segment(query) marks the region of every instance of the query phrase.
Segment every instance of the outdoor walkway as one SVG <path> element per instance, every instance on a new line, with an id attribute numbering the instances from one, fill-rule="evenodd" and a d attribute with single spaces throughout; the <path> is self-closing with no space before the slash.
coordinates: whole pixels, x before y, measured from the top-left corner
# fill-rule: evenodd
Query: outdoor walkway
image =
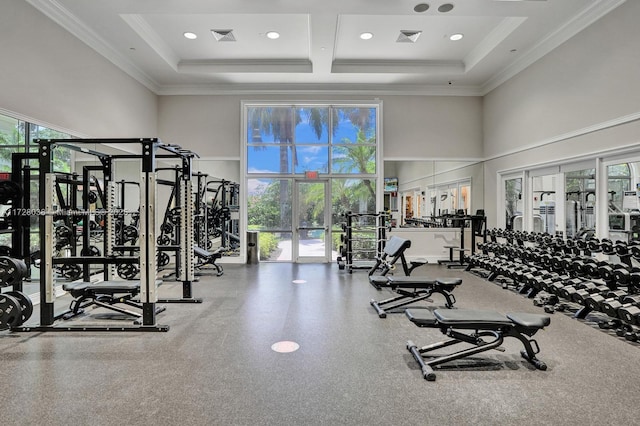
<path id="1" fill-rule="evenodd" d="M 311 256 L 316 256 L 320 257 L 324 256 L 325 250 L 325 245 L 323 240 L 319 239 L 300 240 L 300 256 L 306 257 Z M 282 240 L 278 245 L 280 252 L 276 260 L 281 261 L 292 261 L 292 244 L 291 240 Z M 338 252 L 332 251 L 332 260 L 335 260 Z"/>

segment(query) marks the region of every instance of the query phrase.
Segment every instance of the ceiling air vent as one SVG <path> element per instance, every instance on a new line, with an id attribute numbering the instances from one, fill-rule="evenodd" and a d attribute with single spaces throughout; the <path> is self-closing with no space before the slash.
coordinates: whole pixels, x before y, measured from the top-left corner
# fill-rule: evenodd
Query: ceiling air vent
<path id="1" fill-rule="evenodd" d="M 229 42 L 236 41 L 236 39 L 233 33 L 233 30 L 229 29 L 212 29 L 211 31 L 213 35 L 218 42 Z"/>
<path id="2" fill-rule="evenodd" d="M 396 42 L 403 43 L 415 43 L 418 39 L 422 32 L 423 31 L 413 30 L 401 30 Z"/>

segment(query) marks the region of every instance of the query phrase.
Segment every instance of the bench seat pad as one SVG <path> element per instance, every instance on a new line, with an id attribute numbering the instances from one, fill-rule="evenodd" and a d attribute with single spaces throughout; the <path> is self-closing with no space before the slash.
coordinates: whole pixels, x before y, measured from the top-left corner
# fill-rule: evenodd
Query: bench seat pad
<path id="1" fill-rule="evenodd" d="M 504 315 L 495 311 L 451 309 L 443 310 L 439 309 L 434 311 L 434 315 L 438 323 L 456 328 L 466 328 L 491 329 L 509 325 L 513 325 L 512 321 Z"/>
<path id="2" fill-rule="evenodd" d="M 399 287 L 403 286 L 410 287 L 415 284 L 422 284 L 426 285 L 431 286 L 435 284 L 446 286 L 456 286 L 462 284 L 462 279 L 458 278 L 441 278 L 429 279 L 425 277 L 415 276 L 389 276 L 388 281 L 389 285 Z"/>
<path id="3" fill-rule="evenodd" d="M 550 317 L 545 315 L 538 314 L 522 313 L 507 313 L 506 317 L 515 323 L 523 327 L 540 329 L 546 326 L 550 325 Z"/>
<path id="4" fill-rule="evenodd" d="M 121 293 L 133 293 L 139 291 L 140 287 L 140 280 L 113 280 L 111 281 L 91 282 L 63 283 L 63 290 L 76 293 L 90 291 L 96 293 L 108 294 Z M 162 281 L 160 280 L 156 280 L 156 285 L 160 285 Z"/>

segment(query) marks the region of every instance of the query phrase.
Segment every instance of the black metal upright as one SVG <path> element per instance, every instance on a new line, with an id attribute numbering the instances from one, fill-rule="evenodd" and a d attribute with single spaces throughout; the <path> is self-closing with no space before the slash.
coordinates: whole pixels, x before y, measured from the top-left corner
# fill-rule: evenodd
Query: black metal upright
<path id="1" fill-rule="evenodd" d="M 52 159 L 53 155 L 52 148 L 53 144 L 49 141 L 41 141 L 39 147 L 39 167 L 40 209 L 44 212 L 40 216 L 40 256 L 41 260 L 40 267 L 41 271 L 40 282 L 41 303 L 40 304 L 40 324 L 43 326 L 52 326 L 55 320 L 54 309 L 54 302 L 55 298 L 53 276 L 53 217 L 53 180 Z"/>
<path id="2" fill-rule="evenodd" d="M 155 139 L 145 140 L 142 144 L 142 187 L 140 205 L 140 244 L 141 300 L 143 307 L 143 326 L 153 326 L 156 322 L 156 310 L 155 306 L 157 299 L 156 270 L 156 240 L 155 235 L 156 197 L 157 191 L 155 179 L 156 155 L 158 141 Z"/>

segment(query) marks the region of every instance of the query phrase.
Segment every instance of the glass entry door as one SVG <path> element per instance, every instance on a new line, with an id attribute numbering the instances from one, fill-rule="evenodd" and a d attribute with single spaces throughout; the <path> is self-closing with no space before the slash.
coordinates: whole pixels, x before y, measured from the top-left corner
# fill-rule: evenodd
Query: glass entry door
<path id="1" fill-rule="evenodd" d="M 307 181 L 295 180 L 293 219 L 294 217 L 294 228 L 292 245 L 293 251 L 293 258 L 295 262 L 312 262 L 323 263 L 330 262 L 331 249 L 329 227 L 331 208 L 328 190 L 328 181 Z"/>

